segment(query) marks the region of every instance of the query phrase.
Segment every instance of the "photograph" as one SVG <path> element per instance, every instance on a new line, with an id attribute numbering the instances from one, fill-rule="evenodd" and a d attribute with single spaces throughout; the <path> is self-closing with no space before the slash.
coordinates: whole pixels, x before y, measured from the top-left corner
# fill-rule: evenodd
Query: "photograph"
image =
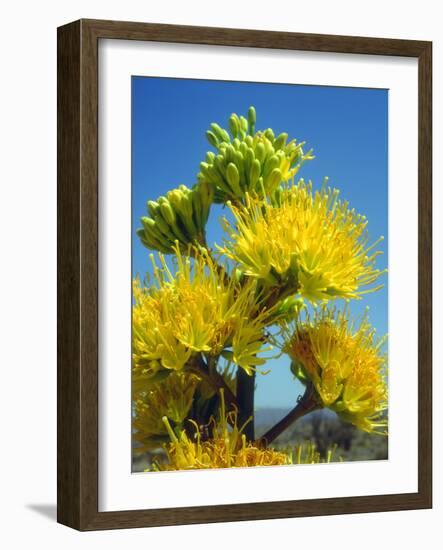
<path id="1" fill-rule="evenodd" d="M 58 28 L 57 145 L 58 270 L 57 321 L 57 521 L 81 531 L 415 510 L 432 506 L 432 41 L 391 38 L 139 22 L 80 19 Z"/>
<path id="2" fill-rule="evenodd" d="M 243 467 L 315 465 L 333 462 L 388 460 L 388 90 L 364 88 L 132 76 L 131 81 L 132 237 L 132 348 L 132 425 L 132 473 Z"/>
<path id="3" fill-rule="evenodd" d="M 443 178 L 441 110 L 442 80 L 443 36 L 436 6 L 425 0 L 412 11 L 403 3 L 320 2 L 302 7 L 289 0 L 273 5 L 233 1 L 208 7 L 201 2 L 119 2 L 94 0 L 56 3 L 23 1 L 4 4 L 2 106 L 3 154 L 2 267 L 2 419 L 2 512 L 1 548 L 31 550 L 39 540 L 46 550 L 149 548 L 186 550 L 209 544 L 210 550 L 265 549 L 285 543 L 315 550 L 433 549 L 441 536 L 443 497 L 438 469 L 443 457 L 443 400 L 438 398 L 443 369 L 432 367 L 443 341 L 442 291 L 443 243 L 443 187 L 432 182 Z M 25 349 L 32 360 L 21 361 Z"/>

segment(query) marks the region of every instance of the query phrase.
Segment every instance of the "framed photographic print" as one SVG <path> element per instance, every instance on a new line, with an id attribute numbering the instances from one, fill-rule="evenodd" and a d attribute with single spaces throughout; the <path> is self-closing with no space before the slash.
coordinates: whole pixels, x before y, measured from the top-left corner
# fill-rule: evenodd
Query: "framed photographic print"
<path id="1" fill-rule="evenodd" d="M 58 28 L 58 521 L 76 529 L 88 530 L 428 508 L 432 506 L 431 241 L 431 51 L 431 42 L 86 20 Z"/>

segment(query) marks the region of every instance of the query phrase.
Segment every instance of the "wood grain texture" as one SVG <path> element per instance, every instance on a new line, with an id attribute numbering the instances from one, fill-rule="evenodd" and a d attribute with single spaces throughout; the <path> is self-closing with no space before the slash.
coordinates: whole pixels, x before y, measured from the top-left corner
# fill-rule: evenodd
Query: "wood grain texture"
<path id="1" fill-rule="evenodd" d="M 418 313 L 419 317 L 418 354 L 419 384 L 418 391 L 419 413 L 418 417 L 419 449 L 419 491 L 426 499 L 430 507 L 432 507 L 432 44 L 428 43 L 419 57 L 419 93 L 418 194 L 418 222 L 419 226 L 418 253 Z"/>
<path id="2" fill-rule="evenodd" d="M 80 530 L 89 530 L 201 523 L 428 508 L 432 506 L 432 378 L 431 365 L 432 343 L 432 222 L 431 216 L 432 110 L 432 50 L 430 42 L 228 29 L 108 21 L 82 20 L 58 28 L 58 522 Z M 98 41 L 102 38 L 310 51 L 416 57 L 419 61 L 419 302 L 419 489 L 417 493 L 406 494 L 194 507 L 111 512 L 98 512 L 98 189 Z"/>
<path id="3" fill-rule="evenodd" d="M 82 20 L 83 24 L 88 26 L 89 30 L 96 36 L 102 38 L 196 44 L 294 50 L 299 50 L 319 52 L 327 52 L 418 57 L 427 43 L 420 41 L 344 36 L 251 30 L 157 24 L 114 21 Z"/>
<path id="4" fill-rule="evenodd" d="M 58 35 L 57 124 L 58 137 L 57 152 L 57 176 L 58 180 L 57 213 L 57 247 L 58 261 L 57 284 L 57 357 L 58 361 L 57 370 L 57 507 L 58 521 L 73 526 L 79 525 L 79 512 L 81 500 L 80 489 L 80 408 L 82 404 L 80 397 L 80 236 L 80 115 L 80 44 L 79 39 L 80 23 L 76 22 L 59 31 Z"/>

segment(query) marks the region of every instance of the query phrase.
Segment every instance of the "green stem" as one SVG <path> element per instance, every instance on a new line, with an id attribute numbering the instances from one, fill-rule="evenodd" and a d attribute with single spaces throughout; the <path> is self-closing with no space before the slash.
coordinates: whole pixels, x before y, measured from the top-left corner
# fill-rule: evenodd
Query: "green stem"
<path id="1" fill-rule="evenodd" d="M 298 419 L 315 410 L 322 408 L 315 397 L 315 392 L 314 387 L 310 384 L 308 384 L 304 394 L 298 401 L 296 406 L 282 419 L 270 429 L 260 438 L 260 442 L 267 446 L 277 438 L 284 431 Z"/>
<path id="2" fill-rule="evenodd" d="M 238 423 L 240 427 L 248 421 L 243 432 L 248 440 L 252 441 L 255 439 L 254 416 L 254 404 L 255 382 L 255 372 L 254 370 L 250 376 L 243 368 L 238 367 L 237 374 L 237 388 L 238 414 Z"/>

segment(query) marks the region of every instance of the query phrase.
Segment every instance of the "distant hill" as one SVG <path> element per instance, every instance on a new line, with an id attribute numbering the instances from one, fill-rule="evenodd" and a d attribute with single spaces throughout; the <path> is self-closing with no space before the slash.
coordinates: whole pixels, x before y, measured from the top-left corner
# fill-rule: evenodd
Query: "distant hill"
<path id="1" fill-rule="evenodd" d="M 258 435 L 267 428 L 275 424 L 285 416 L 291 409 L 291 407 L 284 408 L 260 407 L 255 410 L 255 427 Z M 311 423 L 313 417 L 330 418 L 336 417 L 335 413 L 327 409 L 323 409 L 309 414 L 297 421 L 297 426 L 306 423 Z"/>
<path id="2" fill-rule="evenodd" d="M 288 413 L 290 409 L 290 407 L 286 408 L 257 408 L 255 411 L 255 422 L 256 426 L 264 426 L 276 423 Z"/>
<path id="3" fill-rule="evenodd" d="M 273 443 L 276 448 L 297 445 L 306 441 L 313 441 L 321 456 L 325 457 L 329 449 L 336 448 L 334 460 L 367 460 L 388 459 L 388 438 L 380 435 L 366 433 L 349 424 L 344 422 L 333 412 L 327 409 L 323 409 L 311 413 L 300 419 L 282 433 Z M 263 407 L 257 409 L 255 413 L 256 422 L 255 427 L 256 437 L 261 437 L 267 430 L 281 419 L 289 412 L 290 408 L 267 408 Z"/>

